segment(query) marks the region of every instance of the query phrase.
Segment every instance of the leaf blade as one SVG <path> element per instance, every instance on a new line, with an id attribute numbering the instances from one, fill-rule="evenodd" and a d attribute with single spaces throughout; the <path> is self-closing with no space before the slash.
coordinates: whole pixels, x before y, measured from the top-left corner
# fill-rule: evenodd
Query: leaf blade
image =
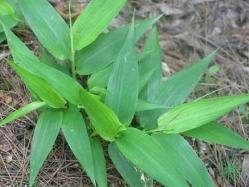
<path id="1" fill-rule="evenodd" d="M 36 177 L 38 174 L 44 162 L 52 148 L 59 133 L 61 125 L 62 125 L 62 112 L 58 111 L 44 111 L 39 117 L 38 121 L 36 125 L 32 141 L 31 149 L 30 162 L 30 168 L 29 185 L 32 186 L 35 182 Z"/>
<path id="2" fill-rule="evenodd" d="M 107 180 L 106 165 L 106 161 L 104 155 L 104 151 L 100 141 L 98 138 L 92 138 L 91 141 L 92 148 L 94 159 L 94 165 L 95 171 L 96 181 L 98 185 L 99 186 L 103 187 L 107 187 Z"/>
<path id="3" fill-rule="evenodd" d="M 13 15 L 15 11 L 14 10 L 12 6 L 5 0 L 1 0 L 3 1 L 0 1 L 0 16 Z"/>
<path id="4" fill-rule="evenodd" d="M 46 104 L 47 103 L 43 102 L 36 101 L 31 103 L 26 105 L 27 106 L 22 107 L 14 112 L 13 112 L 4 119 L 0 121 L 0 126 L 2 126 L 23 116 L 34 110 L 38 109 L 46 105 Z"/>
<path id="5" fill-rule="evenodd" d="M 57 58 L 62 60 L 67 59 L 71 56 L 70 44 L 70 40 L 69 29 L 66 23 L 50 4 L 47 0 L 20 0 L 18 2 L 23 15 L 31 28 L 34 32 L 38 39 L 44 47 L 48 49 L 48 51 L 52 54 Z"/>
<path id="6" fill-rule="evenodd" d="M 134 29 L 134 22 L 130 28 L 125 42 L 122 48 L 119 53 L 118 57 L 114 66 L 108 83 L 107 90 L 107 94 L 105 102 L 117 115 L 122 123 L 128 125 L 131 121 L 135 112 L 137 104 L 138 98 L 139 81 L 138 68 L 138 61 L 135 49 L 134 38 L 135 40 Z"/>
<path id="7" fill-rule="evenodd" d="M 162 115 L 158 120 L 158 130 L 162 130 L 166 133 L 178 133 L 193 129 L 201 126 L 218 119 L 218 118 L 227 113 L 236 107 L 242 104 L 249 102 L 249 94 L 241 94 L 243 95 L 238 95 L 218 97 L 209 99 L 203 99 L 188 103 L 179 105 Z"/>
<path id="8" fill-rule="evenodd" d="M 111 65 L 107 67 L 102 70 L 99 71 L 91 75 L 92 76 L 88 79 L 88 83 L 87 81 L 89 87 L 91 88 L 96 87 L 100 87 L 104 88 L 107 87 L 111 73 L 112 73 L 113 67 L 112 65 Z"/>
<path id="9" fill-rule="evenodd" d="M 161 145 L 152 137 L 146 134 L 142 131 L 132 128 L 128 128 L 120 137 L 116 139 L 115 143 L 123 155 L 135 165 L 150 176 L 166 186 L 178 186 L 185 187 L 189 186 L 185 180 L 170 161 L 166 158 L 167 154 Z"/>
<path id="10" fill-rule="evenodd" d="M 136 170 L 134 165 L 127 160 L 120 152 L 118 149 L 118 147 L 113 143 L 108 145 L 108 152 L 111 159 L 116 168 L 126 182 L 127 182 L 129 186 L 134 187 L 144 187 L 144 185 L 142 182 L 141 178 L 141 174 Z"/>
<path id="11" fill-rule="evenodd" d="M 136 112 L 146 111 L 148 110 L 163 109 L 167 108 L 167 107 L 160 105 L 147 102 L 143 100 L 138 100 L 137 106 L 136 108 Z"/>
<path id="12" fill-rule="evenodd" d="M 214 58 L 216 53 L 216 51 L 207 56 L 199 62 L 179 72 L 167 80 L 166 81 L 162 81 L 160 85 L 159 93 L 155 98 L 154 102 L 152 103 L 163 105 L 167 107 L 168 108 L 173 107 L 184 102 L 189 95 L 197 84 L 203 74 L 204 74 L 205 70 Z M 147 111 L 143 114 L 143 118 L 140 119 L 140 124 L 147 129 L 155 128 L 157 123 L 157 118 L 168 110 L 169 109 L 159 109 L 157 110 L 151 111 Z"/>
<path id="13" fill-rule="evenodd" d="M 144 89 L 140 92 L 140 97 L 145 100 L 150 102 L 155 100 L 155 96 L 156 97 L 159 90 L 160 83 L 162 79 L 162 65 L 161 52 L 158 35 L 158 31 L 157 31 L 156 27 L 154 27 L 150 34 L 149 38 L 147 39 L 143 53 L 144 54 L 140 60 L 139 69 L 140 79 L 143 79 L 145 76 L 147 80 L 145 85 L 143 85 L 139 86 Z"/>
<path id="14" fill-rule="evenodd" d="M 196 187 L 203 186 L 210 187 L 214 187 L 214 184 L 205 167 L 203 163 L 195 152 L 185 139 L 179 135 L 175 134 L 169 134 L 171 135 L 161 133 L 159 134 L 155 134 L 151 135 L 167 150 L 171 151 L 167 151 L 172 160 L 172 162 L 176 163 L 175 167 L 179 168 L 178 169 L 186 178 L 191 184 L 191 186 Z"/>
<path id="15" fill-rule="evenodd" d="M 0 44 L 4 41 L 5 41 L 6 38 L 4 33 L 0 33 Z"/>
<path id="16" fill-rule="evenodd" d="M 70 106 L 68 110 L 63 113 L 63 120 L 62 131 L 64 135 L 66 140 L 70 147 L 73 153 L 79 162 L 81 166 L 87 173 L 94 185 L 95 184 L 94 165 L 92 150 L 90 139 L 88 135 L 86 126 L 83 118 L 81 114 L 77 109 L 76 107 L 72 106 Z"/>
<path id="17" fill-rule="evenodd" d="M 118 0 L 114 1 L 110 0 L 92 0 L 88 5 L 82 12 L 75 22 L 73 26 L 73 31 L 75 47 L 78 51 L 79 50 L 85 47 L 94 41 L 103 30 L 104 29 L 108 26 L 109 22 L 117 15 L 120 10 L 124 5 L 126 1 L 127 0 Z M 91 17 L 90 21 L 89 17 Z"/>
<path id="18" fill-rule="evenodd" d="M 94 128 L 99 135 L 104 139 L 108 141 L 112 141 L 115 139 L 119 132 L 125 130 L 125 126 L 121 123 L 120 122 L 118 118 L 112 110 L 104 104 L 96 99 L 94 96 L 86 92 L 80 92 L 80 93 L 82 100 L 82 105 L 84 105 L 86 111 L 89 116 L 89 117 Z"/>
<path id="19" fill-rule="evenodd" d="M 18 21 L 15 15 L 8 15 L 4 16 L 0 16 L 0 21 L 5 23 L 6 27 L 8 28 L 12 28 L 16 25 Z M 1 24 L 0 25 L 0 32 L 3 32 L 3 28 Z"/>
<path id="20" fill-rule="evenodd" d="M 13 69 L 17 72 L 28 87 L 34 92 L 44 101 L 51 107 L 56 108 L 65 108 L 66 101 L 63 98 L 60 94 L 43 79 L 40 77 L 33 75 L 35 74 L 30 73 L 24 69 L 13 63 L 11 65 Z"/>
<path id="21" fill-rule="evenodd" d="M 23 42 L 17 37 L 8 29 L 4 26 L 6 36 L 8 40 L 8 43 L 14 58 L 14 62 L 19 65 L 23 68 L 30 72 L 34 74 L 42 77 L 48 82 L 66 99 L 71 103 L 75 105 L 83 105 L 90 118 L 91 121 L 94 128 L 99 135 L 106 140 L 113 141 L 117 135 L 118 132 L 125 129 L 124 125 L 121 124 L 119 120 L 115 114 L 112 110 L 97 99 L 93 95 L 89 93 L 76 81 L 71 77 L 45 64 L 40 62 L 36 56 L 25 46 Z"/>
<path id="22" fill-rule="evenodd" d="M 216 122 L 212 122 L 208 124 L 207 124 L 195 129 L 193 129 L 189 131 L 184 132 L 183 135 L 188 136 L 193 138 L 197 138 L 201 140 L 205 141 L 209 143 L 214 143 L 229 146 L 235 148 L 239 148 L 249 150 L 249 142 L 242 137 L 238 134 L 234 132 L 230 129 L 221 124 L 219 124 Z"/>
<path id="23" fill-rule="evenodd" d="M 78 74 L 82 75 L 86 75 L 97 72 L 112 64 L 115 59 L 116 59 L 121 48 L 125 40 L 127 33 L 129 29 L 129 25 L 126 25 L 126 26 L 116 29 L 106 34 L 102 34 L 99 38 L 90 45 L 76 53 L 76 70 Z M 141 38 L 141 37 L 146 31 L 149 28 L 160 18 L 159 17 L 155 18 L 151 18 L 140 22 L 135 23 L 136 41 Z"/>

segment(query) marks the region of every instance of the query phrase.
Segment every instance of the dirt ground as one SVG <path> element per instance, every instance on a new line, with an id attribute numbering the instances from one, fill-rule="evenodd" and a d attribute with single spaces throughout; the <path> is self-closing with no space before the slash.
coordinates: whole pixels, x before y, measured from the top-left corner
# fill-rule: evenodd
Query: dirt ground
<path id="1" fill-rule="evenodd" d="M 249 84 L 249 0 L 130 0 L 122 12 L 112 23 L 112 28 L 130 22 L 134 9 L 138 19 L 164 14 L 158 24 L 163 55 L 163 64 L 165 76 L 169 76 L 199 59 L 215 49 L 220 48 L 217 58 L 210 67 L 199 85 L 189 99 L 193 99 L 209 94 L 213 96 L 248 92 Z M 38 113 L 33 113 L 5 127 L 0 129 L 0 186 L 26 186 L 28 174 L 28 160 L 33 129 Z M 210 145 L 194 140 L 190 140 L 207 167 L 219 187 L 244 187 L 249 186 L 249 151 L 237 150 L 217 145 Z M 39 176 L 39 186 L 68 186 L 72 187 L 91 186 L 88 177 L 83 173 L 64 140 L 60 137 Z M 19 79 L 5 62 L 10 56 L 6 43 L 0 46 L 0 118 L 4 118 L 11 111 L 30 102 L 29 94 Z M 249 134 L 249 108 L 244 105 L 220 120 L 246 138 Z M 109 160 L 108 165 L 108 181 L 110 186 L 126 186 L 125 182 L 120 177 Z M 25 40 L 27 45 L 37 50 L 37 43 L 29 30 L 17 27 L 16 32 Z M 63 16 L 67 18 L 65 11 L 67 3 L 57 0 L 52 3 Z M 80 5 L 75 7 L 76 16 L 79 7 L 84 7 L 87 1 L 81 0 Z"/>

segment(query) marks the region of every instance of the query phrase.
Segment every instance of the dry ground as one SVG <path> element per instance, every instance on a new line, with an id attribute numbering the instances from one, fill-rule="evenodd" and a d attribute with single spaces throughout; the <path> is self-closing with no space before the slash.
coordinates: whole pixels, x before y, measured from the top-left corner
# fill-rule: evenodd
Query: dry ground
<path id="1" fill-rule="evenodd" d="M 249 0 L 243 0 L 130 0 L 128 4 L 117 19 L 113 21 L 112 26 L 116 26 L 130 22 L 134 8 L 136 11 L 136 17 L 139 19 L 162 14 L 166 15 L 158 22 L 164 64 L 165 76 L 171 75 L 217 48 L 221 48 L 215 62 L 211 65 L 207 73 L 196 90 L 191 96 L 190 99 L 196 98 L 207 94 L 211 92 L 211 96 L 238 93 L 246 93 L 249 87 Z M 0 129 L 0 186 L 23 186 L 27 185 L 28 167 L 28 158 L 30 147 L 30 142 L 37 115 L 38 114 L 34 113 L 5 127 Z M 205 162 L 211 174 L 219 186 L 224 187 L 234 186 L 241 187 L 249 186 L 248 178 L 249 176 L 249 153 L 246 151 L 237 150 L 215 145 L 210 146 L 204 143 L 192 140 L 193 145 L 198 151 L 201 157 Z M 56 146 L 50 155 L 39 177 L 39 186 L 88 186 L 89 180 L 84 173 L 82 173 L 77 162 L 71 153 L 63 138 L 58 138 Z M 1 44 L 0 50 L 0 118 L 4 117 L 11 111 L 30 102 L 30 98 L 25 88 L 18 78 L 4 62 L 11 57 L 6 44 Z M 222 121 L 248 139 L 249 131 L 249 126 L 248 107 L 240 107 L 240 108 L 223 118 Z M 111 186 L 126 186 L 109 161 L 108 168 L 108 179 Z M 36 50 L 38 45 L 27 29 L 18 28 L 16 31 L 26 42 L 31 47 Z M 52 2 L 66 19 L 67 16 L 64 12 L 64 4 L 61 0 Z M 82 7 L 87 2 L 81 0 Z"/>

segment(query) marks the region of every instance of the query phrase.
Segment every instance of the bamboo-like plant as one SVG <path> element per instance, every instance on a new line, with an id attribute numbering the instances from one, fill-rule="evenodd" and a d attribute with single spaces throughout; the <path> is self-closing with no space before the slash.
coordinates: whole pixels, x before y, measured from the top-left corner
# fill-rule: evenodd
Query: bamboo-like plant
<path id="1" fill-rule="evenodd" d="M 32 111 L 39 109 L 40 115 L 36 124 L 32 142 L 30 160 L 29 185 L 34 186 L 38 174 L 45 160 L 52 148 L 59 133 L 62 133 L 75 156 L 95 186 L 107 187 L 106 166 L 102 142 L 108 142 L 108 153 L 115 166 L 129 186 L 137 187 L 151 185 L 154 179 L 165 186 L 174 187 L 210 187 L 215 186 L 204 165 L 200 159 L 184 137 L 193 137 L 211 143 L 216 143 L 238 148 L 249 150 L 249 143 L 236 133 L 216 121 L 223 115 L 237 107 L 249 101 L 249 94 L 219 97 L 208 99 L 200 99 L 188 103 L 184 103 L 186 99 L 193 90 L 208 66 L 214 58 L 216 51 L 210 54 L 198 62 L 166 80 L 162 80 L 161 54 L 156 26 L 154 25 L 159 18 L 152 18 L 141 21 L 134 21 L 130 24 L 104 33 L 102 32 L 125 4 L 126 0 L 92 0 L 75 21 L 70 20 L 69 25 L 65 22 L 47 0 L 19 0 L 18 5 L 28 24 L 43 47 L 40 57 L 35 56 L 15 34 L 11 31 L 5 16 L 0 14 L 0 22 L 8 42 L 13 58 L 10 64 L 26 85 L 35 101 L 12 113 L 0 122 L 0 127 Z M 140 39 L 147 30 L 151 30 L 143 51 L 139 55 L 136 51 L 136 41 Z"/>
<path id="2" fill-rule="evenodd" d="M 19 19 L 16 12 L 15 7 L 15 2 L 12 0 L 1 0 L 0 3 L 0 16 L 3 17 L 4 17 L 5 21 L 7 27 L 10 28 L 14 27 L 18 22 Z M 2 26 L 0 24 L 0 43 L 1 43 L 6 39 L 5 36 Z"/>

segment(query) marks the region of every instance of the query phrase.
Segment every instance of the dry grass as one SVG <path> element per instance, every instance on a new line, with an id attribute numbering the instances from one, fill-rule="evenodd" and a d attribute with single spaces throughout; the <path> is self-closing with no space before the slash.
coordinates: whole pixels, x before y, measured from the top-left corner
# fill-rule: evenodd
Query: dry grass
<path id="1" fill-rule="evenodd" d="M 249 87 L 249 49 L 249 2 L 245 0 L 138 0 L 130 0 L 128 5 L 117 19 L 113 22 L 112 27 L 129 22 L 131 18 L 134 8 L 136 9 L 136 18 L 142 18 L 158 15 L 164 13 L 165 15 L 158 24 L 159 28 L 161 44 L 163 51 L 164 68 L 166 76 L 173 74 L 216 48 L 221 48 L 216 61 L 211 66 L 208 72 L 196 90 L 189 99 L 194 99 L 212 92 L 212 96 L 247 92 Z M 28 168 L 28 158 L 33 129 L 37 115 L 38 114 L 34 113 L 19 120 L 4 128 L 0 128 L 0 186 L 23 186 L 27 185 Z M 247 179 L 249 175 L 248 167 L 248 152 L 239 150 L 230 149 L 216 145 L 210 145 L 197 141 L 192 141 L 193 146 L 197 149 L 199 154 L 206 164 L 211 174 L 219 186 L 223 187 L 228 186 L 235 186 L 240 187 L 249 186 Z M 56 145 L 49 157 L 39 177 L 39 186 L 90 186 L 89 178 L 81 171 L 77 162 L 71 153 L 63 138 L 59 137 Z M 0 118 L 2 118 L 15 108 L 22 106 L 31 101 L 27 91 L 19 79 L 4 62 L 10 57 L 6 44 L 2 44 L 0 48 Z M 248 137 L 249 131 L 248 107 L 236 110 L 222 119 L 222 121 L 245 137 Z M 126 186 L 112 165 L 108 161 L 108 179 L 110 186 Z M 19 29 L 18 33 L 27 43 L 32 49 L 36 50 L 38 46 L 30 35 L 29 31 Z M 218 66 L 217 72 L 211 70 Z M 56 7 L 63 7 L 63 4 Z"/>

